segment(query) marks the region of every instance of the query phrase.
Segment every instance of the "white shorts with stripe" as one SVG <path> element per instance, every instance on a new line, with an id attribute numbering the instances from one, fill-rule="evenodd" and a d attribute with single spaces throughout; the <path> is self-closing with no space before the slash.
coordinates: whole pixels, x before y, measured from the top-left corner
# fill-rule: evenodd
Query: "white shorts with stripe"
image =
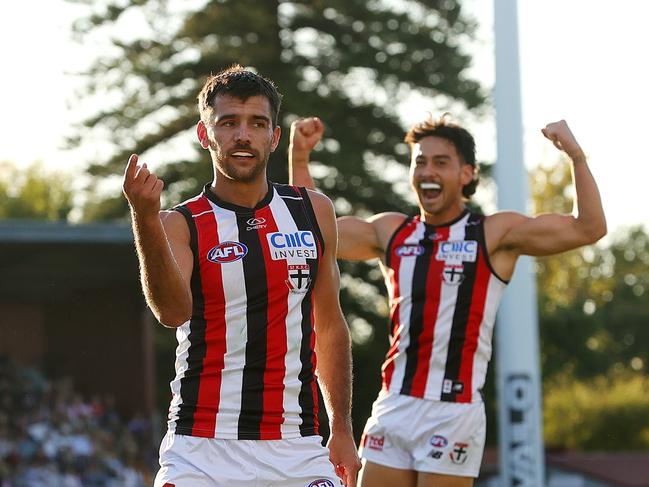
<path id="1" fill-rule="evenodd" d="M 276 440 L 241 440 L 194 437 L 167 432 L 160 446 L 160 468 L 155 479 L 154 487 L 328 487 L 337 487 L 342 485 L 329 459 L 328 449 L 322 446 L 322 436 L 313 436 Z"/>
<path id="2" fill-rule="evenodd" d="M 478 477 L 485 443 L 486 429 L 486 420 L 483 402 L 465 403 L 458 403 L 434 401 L 382 391 L 373 406 L 372 414 L 366 424 L 360 449 L 360 456 L 368 461 L 388 467 L 421 472 L 470 477 Z"/>

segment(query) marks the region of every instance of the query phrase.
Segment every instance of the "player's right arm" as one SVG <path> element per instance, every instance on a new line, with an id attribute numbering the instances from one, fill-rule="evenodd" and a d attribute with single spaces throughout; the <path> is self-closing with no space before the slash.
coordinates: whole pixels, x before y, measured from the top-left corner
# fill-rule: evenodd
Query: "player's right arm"
<path id="1" fill-rule="evenodd" d="M 367 219 L 354 216 L 345 216 L 337 218 L 338 232 L 338 243 L 337 258 L 349 260 L 368 260 L 376 258 L 383 258 L 387 242 L 396 228 L 406 216 L 398 213 L 382 213 Z M 317 116 L 296 120 L 291 126 L 289 146 L 289 183 L 295 185 L 314 190 L 314 183 L 309 170 L 309 160 L 311 152 L 321 139 L 324 132 L 324 125 Z"/>
<path id="2" fill-rule="evenodd" d="M 315 190 L 315 185 L 309 170 L 309 160 L 311 152 L 322 138 L 324 131 L 324 126 L 320 119 L 316 117 L 310 117 L 308 118 L 298 119 L 291 124 L 288 155 L 289 167 L 289 184 L 306 187 L 308 189 Z"/>
<path id="3" fill-rule="evenodd" d="M 134 154 L 129 158 L 124 175 L 123 192 L 128 201 L 131 212 L 134 237 L 140 268 L 140 276 L 143 290 L 147 303 L 160 323 L 169 327 L 177 327 L 184 323 L 191 317 L 192 301 L 190 286 L 193 258 L 189 243 L 189 230 L 183 216 L 177 212 L 160 212 L 160 196 L 164 183 L 149 171 L 145 164 L 138 165 L 138 156 Z"/>
<path id="4" fill-rule="evenodd" d="M 337 258 L 348 260 L 370 260 L 376 258 L 383 259 L 389 240 L 398 226 L 404 221 L 405 215 L 393 212 L 388 212 L 375 215 L 367 219 L 354 216 L 344 216 L 337 219 L 339 236 Z"/>

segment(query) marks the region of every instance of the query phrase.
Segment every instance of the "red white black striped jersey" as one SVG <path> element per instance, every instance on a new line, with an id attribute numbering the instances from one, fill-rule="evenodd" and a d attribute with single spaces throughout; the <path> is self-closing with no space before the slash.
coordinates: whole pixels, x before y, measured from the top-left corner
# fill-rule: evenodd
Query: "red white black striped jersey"
<path id="1" fill-rule="evenodd" d="M 189 226 L 194 261 L 191 282 L 193 310 L 191 319 L 177 329 L 176 376 L 171 383 L 172 395 L 168 424 L 170 430 L 178 434 L 227 439 L 281 439 L 318 434 L 318 399 L 315 370 L 316 366 L 312 292 L 324 243 L 306 189 L 269 183 L 269 193 L 255 208 L 245 208 L 221 200 L 206 187 L 201 194 L 174 208 L 184 215 Z"/>
<path id="2" fill-rule="evenodd" d="M 465 212 L 455 220 L 445 225 L 435 226 L 427 224 L 418 217 L 408 218 L 397 229 L 388 243 L 384 273 L 390 301 L 391 319 L 390 348 L 383 366 L 383 388 L 391 392 L 429 399 L 453 402 L 471 402 L 481 400 L 479 392 L 483 386 L 492 350 L 492 336 L 496 313 L 506 283 L 495 274 L 490 265 L 484 239 L 484 216 Z"/>

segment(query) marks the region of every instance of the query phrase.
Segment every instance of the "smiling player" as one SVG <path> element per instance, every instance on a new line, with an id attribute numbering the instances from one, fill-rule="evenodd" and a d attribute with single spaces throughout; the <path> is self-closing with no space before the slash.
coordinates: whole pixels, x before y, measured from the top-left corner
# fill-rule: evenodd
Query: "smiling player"
<path id="1" fill-rule="evenodd" d="M 339 272 L 335 258 L 337 237 L 333 205 L 324 195 L 294 187 L 272 183 L 266 179 L 266 166 L 281 137 L 277 123 L 281 97 L 272 82 L 236 65 L 207 79 L 197 99 L 201 117 L 196 130 L 201 146 L 211 154 L 215 179 L 204 187 L 202 193 L 167 212 L 160 212 L 161 181 L 132 155 L 125 170 L 123 190 L 130 205 L 143 286 L 148 305 L 162 324 L 175 328 L 178 342 L 167 433 L 160 448 L 160 468 L 154 486 L 240 486 L 333 487 L 341 482 L 354 487 L 360 465 L 352 435 L 350 415 L 351 387 L 350 336 L 339 305 Z M 316 353 L 318 378 L 329 414 L 331 435 L 326 449 L 318 432 L 318 397 L 316 383 Z"/>
<path id="2" fill-rule="evenodd" d="M 383 386 L 364 431 L 360 452 L 364 463 L 359 480 L 362 487 L 469 487 L 479 472 L 485 440 L 485 413 L 481 394 L 492 349 L 492 332 L 498 305 L 520 255 L 544 256 L 562 252 L 598 241 L 606 232 L 606 223 L 597 186 L 588 168 L 584 154 L 565 121 L 548 124 L 541 132 L 572 160 L 576 196 L 575 215 L 544 214 L 533 217 L 506 211 L 487 216 L 470 212 L 465 205 L 478 184 L 474 139 L 467 130 L 442 118 L 438 120 L 429 119 L 413 126 L 404 138 L 411 148 L 410 181 L 419 203 L 419 215 L 409 216 L 399 213 L 382 213 L 366 219 L 350 216 L 338 218 L 339 239 L 338 258 L 355 260 L 378 259 L 389 292 L 391 329 L 389 350 L 382 368 Z M 310 118 L 296 121 L 291 128 L 290 173 L 293 183 L 314 188 L 308 167 L 309 154 L 321 138 L 325 127 L 318 118 Z"/>

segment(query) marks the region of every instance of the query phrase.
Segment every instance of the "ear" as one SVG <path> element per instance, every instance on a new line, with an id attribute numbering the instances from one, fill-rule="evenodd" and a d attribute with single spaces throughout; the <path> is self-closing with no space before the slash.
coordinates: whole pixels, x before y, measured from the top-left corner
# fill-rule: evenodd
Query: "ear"
<path id="1" fill-rule="evenodd" d="M 272 136 L 271 145 L 271 152 L 274 152 L 277 147 L 278 146 L 281 135 L 281 128 L 278 126 L 274 128 Z"/>
<path id="2" fill-rule="evenodd" d="M 475 175 L 475 168 L 470 164 L 466 163 L 462 163 L 461 172 L 461 182 L 463 187 L 468 184 L 474 179 Z"/>
<path id="3" fill-rule="evenodd" d="M 198 139 L 200 144 L 203 149 L 209 149 L 209 140 L 207 134 L 207 129 L 205 125 L 202 120 L 198 122 L 196 129 Z"/>

